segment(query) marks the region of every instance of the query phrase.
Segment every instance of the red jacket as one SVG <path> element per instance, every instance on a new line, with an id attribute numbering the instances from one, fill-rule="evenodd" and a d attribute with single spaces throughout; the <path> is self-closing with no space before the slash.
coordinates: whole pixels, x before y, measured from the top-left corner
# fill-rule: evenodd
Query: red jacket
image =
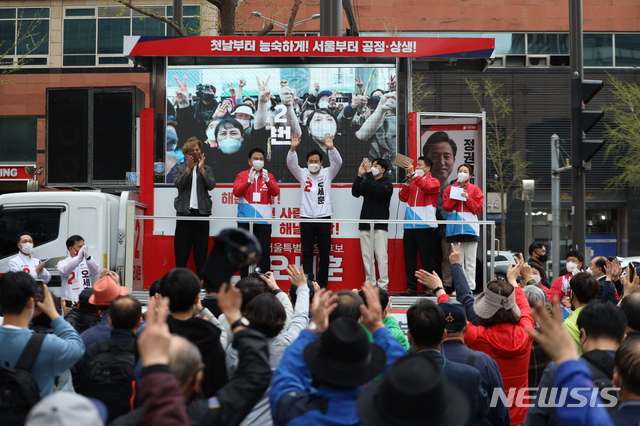
<path id="1" fill-rule="evenodd" d="M 251 168 L 238 174 L 234 182 L 233 192 L 234 196 L 239 197 L 238 210 L 238 217 L 262 218 L 272 218 L 271 208 L 272 198 L 280 194 L 280 189 L 273 175 L 268 173 L 269 180 L 265 183 L 261 174 L 254 178 L 253 182 L 249 183 L 249 175 Z M 266 222 L 255 222 L 258 223 L 268 223 Z"/>
<path id="2" fill-rule="evenodd" d="M 405 220 L 427 220 L 436 221 L 436 211 L 438 204 L 438 199 L 440 192 L 440 182 L 429 173 L 422 177 L 418 176 L 414 177 L 409 185 L 403 185 L 399 195 L 400 201 L 408 203 L 405 212 Z M 426 228 L 433 228 L 437 227 L 436 225 L 418 224 L 405 224 L 403 229 Z"/>
<path id="3" fill-rule="evenodd" d="M 524 293 L 520 287 L 516 287 L 516 302 L 521 312 L 519 324 L 500 323 L 489 327 L 479 326 L 468 323 L 468 329 L 464 336 L 464 343 L 474 350 L 486 353 L 497 362 L 503 381 L 505 393 L 508 397 L 510 388 L 515 388 L 515 395 L 519 394 L 518 389 L 528 387 L 528 376 L 530 356 L 533 340 L 531 336 L 526 332 L 525 328 L 533 329 L 535 325 L 528 302 Z M 510 408 L 511 425 L 519 425 L 523 423 L 527 414 L 527 407 L 516 407 L 514 403 Z M 438 303 L 448 299 L 444 295 L 438 298 Z M 524 399 L 521 404 L 530 404 L 530 400 Z"/>

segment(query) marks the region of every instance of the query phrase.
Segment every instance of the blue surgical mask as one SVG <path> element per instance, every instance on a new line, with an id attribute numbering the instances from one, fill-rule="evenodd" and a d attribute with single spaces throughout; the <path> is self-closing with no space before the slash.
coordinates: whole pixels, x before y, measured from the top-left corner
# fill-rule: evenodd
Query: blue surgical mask
<path id="1" fill-rule="evenodd" d="M 224 154 L 233 154 L 237 152 L 240 148 L 242 144 L 242 140 L 238 139 L 230 138 L 226 138 L 217 141 L 220 148 Z"/>

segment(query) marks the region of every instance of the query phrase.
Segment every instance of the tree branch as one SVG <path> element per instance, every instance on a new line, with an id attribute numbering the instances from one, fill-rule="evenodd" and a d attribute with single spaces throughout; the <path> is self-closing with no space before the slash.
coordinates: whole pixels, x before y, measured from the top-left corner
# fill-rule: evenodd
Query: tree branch
<path id="1" fill-rule="evenodd" d="M 263 36 L 273 30 L 273 24 L 269 23 L 269 24 L 265 26 L 257 32 L 256 31 L 255 36 Z"/>
<path id="2" fill-rule="evenodd" d="M 298 11 L 302 0 L 294 0 L 294 4 L 292 6 L 285 35 L 285 36 L 289 37 L 292 36 L 293 30 L 294 25 L 296 17 Z"/>

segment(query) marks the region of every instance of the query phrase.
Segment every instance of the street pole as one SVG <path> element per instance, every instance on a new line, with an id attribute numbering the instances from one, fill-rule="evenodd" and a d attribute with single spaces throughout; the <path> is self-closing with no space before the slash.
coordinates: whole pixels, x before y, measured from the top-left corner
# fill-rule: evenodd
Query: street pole
<path id="1" fill-rule="evenodd" d="M 183 1 L 181 0 L 173 0 L 173 21 L 178 27 L 182 28 L 183 24 Z M 174 37 L 179 35 L 175 29 L 174 28 L 173 33 Z"/>
<path id="2" fill-rule="evenodd" d="M 560 250 L 560 183 L 558 150 L 559 138 L 557 134 L 553 134 L 551 137 L 551 167 L 552 171 L 551 175 L 552 187 L 552 195 L 551 199 L 552 203 L 552 222 L 551 243 L 552 265 L 552 272 L 554 278 L 559 276 Z"/>
<path id="3" fill-rule="evenodd" d="M 342 0 L 320 0 L 320 13 L 321 17 L 320 28 L 320 36 L 342 36 Z"/>
<path id="4" fill-rule="evenodd" d="M 583 53 L 582 0 L 569 0 L 570 32 L 570 62 L 571 84 L 571 136 L 572 158 L 572 247 L 586 255 L 586 206 L 585 197 L 586 187 L 585 178 L 586 170 L 579 154 L 581 146 L 582 132 L 580 117 L 582 109 L 582 98 L 580 93 L 581 83 L 583 76 Z"/>

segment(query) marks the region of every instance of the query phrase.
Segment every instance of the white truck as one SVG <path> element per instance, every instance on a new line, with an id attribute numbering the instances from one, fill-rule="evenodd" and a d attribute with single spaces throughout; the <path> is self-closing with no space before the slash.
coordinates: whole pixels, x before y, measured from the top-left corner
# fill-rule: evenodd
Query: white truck
<path id="1" fill-rule="evenodd" d="M 45 262 L 45 266 L 52 276 L 49 286 L 58 296 L 60 291 L 60 277 L 56 268 L 57 263 L 67 256 L 66 241 L 70 235 L 81 235 L 102 268 L 117 271 L 123 283 L 131 290 L 143 290 L 142 252 L 143 220 L 135 220 L 135 215 L 142 215 L 147 207 L 139 203 L 139 194 L 132 192 L 122 192 L 120 196 L 94 191 L 51 191 L 17 193 L 0 195 L 0 274 L 7 272 L 9 261 L 18 253 L 17 240 L 19 233 L 26 231 L 33 235 L 34 247 L 33 256 Z M 95 283 L 97 276 L 91 278 Z"/>

